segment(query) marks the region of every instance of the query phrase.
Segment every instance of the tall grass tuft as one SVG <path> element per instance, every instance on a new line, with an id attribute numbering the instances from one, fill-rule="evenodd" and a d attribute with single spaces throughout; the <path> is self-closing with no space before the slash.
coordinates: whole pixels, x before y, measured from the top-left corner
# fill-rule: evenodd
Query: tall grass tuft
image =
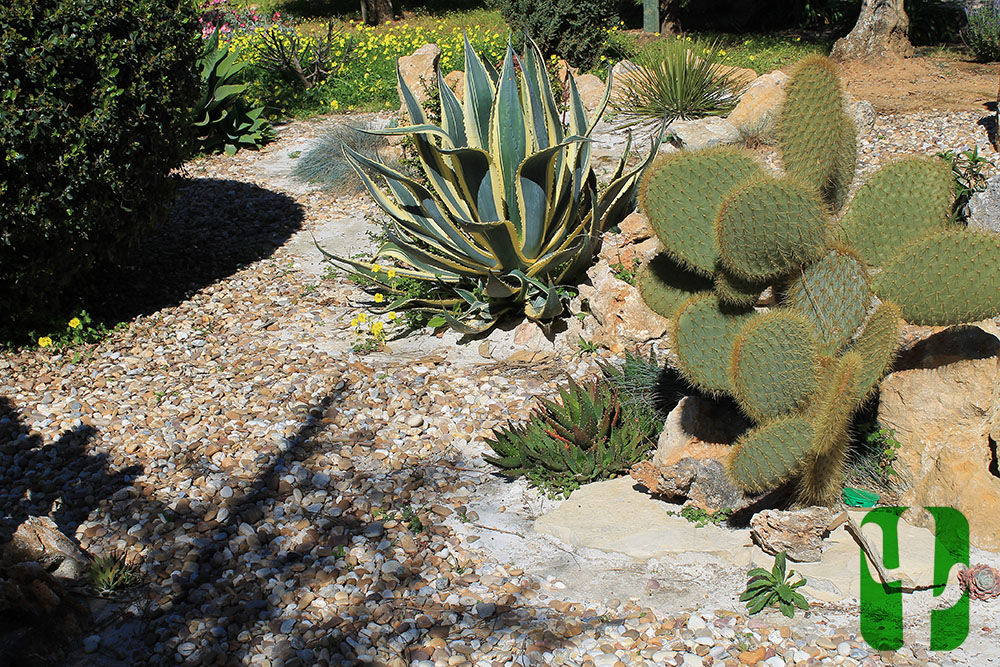
<path id="1" fill-rule="evenodd" d="M 376 128 L 370 123 L 356 125 L 338 124 L 318 139 L 314 146 L 304 153 L 297 163 L 292 175 L 300 181 L 316 184 L 336 195 L 343 196 L 357 194 L 364 191 L 363 183 L 344 155 L 345 146 L 373 160 L 377 160 L 396 168 L 396 163 L 389 154 L 390 141 L 388 137 L 366 133 L 362 130 Z"/>
<path id="2" fill-rule="evenodd" d="M 628 125 L 650 120 L 659 120 L 666 125 L 677 119 L 691 119 L 714 115 L 725 115 L 736 105 L 742 86 L 718 59 L 720 50 L 716 43 L 705 44 L 678 38 L 667 38 L 652 44 L 635 58 L 633 67 L 620 74 L 623 85 L 622 90 L 612 100 L 613 108 Z"/>

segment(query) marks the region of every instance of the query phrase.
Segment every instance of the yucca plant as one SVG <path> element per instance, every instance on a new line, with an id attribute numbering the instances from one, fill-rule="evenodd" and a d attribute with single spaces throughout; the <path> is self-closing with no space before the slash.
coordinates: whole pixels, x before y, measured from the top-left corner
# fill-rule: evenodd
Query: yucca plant
<path id="1" fill-rule="evenodd" d="M 500 73 L 479 58 L 465 39 L 464 100 L 460 101 L 437 72 L 441 111 L 441 126 L 429 123 L 419 102 L 399 75 L 400 94 L 412 125 L 378 131 L 390 135 L 412 135 L 429 188 L 399 171 L 345 147 L 345 151 L 372 197 L 388 216 L 387 240 L 370 263 L 355 261 L 323 251 L 328 260 L 371 279 L 395 297 L 386 304 L 386 311 L 414 308 L 437 313 L 454 329 L 470 334 L 491 328 L 503 315 L 519 308 L 531 319 L 547 321 L 563 312 L 561 286 L 571 284 L 591 263 L 603 230 L 618 223 L 633 207 L 637 181 L 645 163 L 625 173 L 627 149 L 608 187 L 600 194 L 591 164 L 590 134 L 597 119 L 589 123 L 574 79 L 569 79 L 569 103 L 564 126 L 539 50 L 530 42 L 518 58 L 509 44 Z M 394 263 L 396 276 L 430 282 L 441 298 L 414 298 L 400 294 L 377 268 Z M 596 118 L 602 114 L 610 93 L 610 81 Z M 389 190 L 384 191 L 368 171 L 378 174 Z"/>
<path id="2" fill-rule="evenodd" d="M 484 458 L 511 477 L 526 476 L 533 485 L 543 489 L 551 495 L 568 495 L 580 485 L 621 475 L 648 452 L 663 422 L 648 411 L 619 401 L 617 390 L 610 383 L 595 381 L 582 387 L 571 380 L 559 390 L 560 400 L 556 402 L 543 399 L 526 424 L 509 426 L 494 432 L 494 439 L 486 441 L 497 455 Z"/>
<path id="3" fill-rule="evenodd" d="M 626 121 L 625 126 L 649 120 L 659 120 L 665 125 L 677 119 L 690 119 L 728 113 L 736 105 L 742 85 L 717 61 L 718 43 L 702 44 L 678 38 L 667 38 L 656 43 L 634 58 L 634 67 L 626 70 L 622 77 L 623 87 L 612 102 L 613 109 Z"/>
<path id="4" fill-rule="evenodd" d="M 262 117 L 263 107 L 249 109 L 241 97 L 248 84 L 237 83 L 240 72 L 247 66 L 247 62 L 238 62 L 238 54 L 228 47 L 219 47 L 219 32 L 205 40 L 203 56 L 199 63 L 202 81 L 202 94 L 193 111 L 193 122 L 199 148 L 206 152 L 224 151 L 228 155 L 234 154 L 241 148 L 258 148 L 267 141 L 271 125 Z"/>

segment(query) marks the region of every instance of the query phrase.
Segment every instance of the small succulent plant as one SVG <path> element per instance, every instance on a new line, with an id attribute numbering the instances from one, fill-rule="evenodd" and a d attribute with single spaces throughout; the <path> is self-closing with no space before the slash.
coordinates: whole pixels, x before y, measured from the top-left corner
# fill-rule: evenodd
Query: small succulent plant
<path id="1" fill-rule="evenodd" d="M 757 614 L 766 607 L 777 607 L 788 618 L 794 617 L 796 607 L 805 610 L 810 606 L 803 595 L 796 590 L 805 584 L 806 580 L 800 577 L 797 581 L 791 581 L 796 574 L 793 569 L 786 574 L 786 552 L 778 552 L 771 571 L 761 568 L 751 569 L 748 573 L 749 578 L 746 589 L 740 596 L 740 600 L 745 602 L 750 614 Z"/>
<path id="2" fill-rule="evenodd" d="M 487 442 L 497 455 L 485 457 L 488 462 L 502 469 L 503 474 L 513 477 L 524 476 L 534 485 L 554 496 L 567 496 L 582 484 L 614 477 L 623 473 L 644 456 L 653 444 L 662 422 L 645 411 L 619 401 L 617 390 L 608 383 L 597 381 L 581 386 L 570 380 L 567 386 L 560 388 L 560 402 L 540 399 L 540 404 L 525 425 L 510 425 L 503 429 L 494 431 L 494 439 Z"/>
<path id="3" fill-rule="evenodd" d="M 123 553 L 115 551 L 107 555 L 94 558 L 90 565 L 88 576 L 92 588 L 96 594 L 105 597 L 113 595 L 138 584 L 142 580 L 138 563 L 128 557 Z"/>
<path id="4" fill-rule="evenodd" d="M 959 573 L 958 579 L 963 588 L 968 591 L 970 598 L 980 600 L 985 600 L 1000 596 L 1000 573 L 997 569 L 990 566 L 981 564 L 974 567 L 965 569 Z"/>

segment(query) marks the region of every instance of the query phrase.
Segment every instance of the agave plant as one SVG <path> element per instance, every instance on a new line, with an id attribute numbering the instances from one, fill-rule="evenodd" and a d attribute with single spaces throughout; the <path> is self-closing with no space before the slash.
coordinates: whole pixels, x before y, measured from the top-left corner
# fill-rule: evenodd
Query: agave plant
<path id="1" fill-rule="evenodd" d="M 567 386 L 560 388 L 560 402 L 542 399 L 527 424 L 494 431 L 494 439 L 487 442 L 497 455 L 485 457 L 488 462 L 502 469 L 504 474 L 512 477 L 525 476 L 534 484 L 553 494 L 567 495 L 581 484 L 614 477 L 623 473 L 647 453 L 662 422 L 646 411 L 634 406 L 621 404 L 614 386 L 597 380 L 583 387 L 570 380 Z"/>
<path id="2" fill-rule="evenodd" d="M 202 94 L 192 113 L 195 131 L 200 149 L 206 152 L 224 151 L 228 155 L 234 154 L 241 148 L 258 148 L 267 141 L 271 125 L 262 117 L 263 107 L 249 109 L 241 97 L 248 84 L 237 83 L 239 73 L 247 66 L 248 62 L 239 62 L 237 53 L 227 47 L 220 47 L 218 30 L 205 42 L 203 55 L 199 63 L 202 80 Z"/>
<path id="3" fill-rule="evenodd" d="M 384 164 L 346 148 L 347 154 L 372 197 L 388 216 L 387 240 L 370 263 L 355 261 L 325 252 L 327 259 L 375 281 L 391 293 L 394 289 L 377 267 L 394 262 L 397 276 L 433 283 L 444 297 L 420 299 L 399 295 L 387 304 L 386 310 L 416 308 L 440 314 L 451 327 L 466 333 L 484 331 L 517 307 L 534 320 L 551 320 L 564 308 L 558 286 L 569 284 L 590 265 L 603 231 L 621 220 L 633 208 L 637 181 L 645 164 L 626 172 L 627 148 L 608 187 L 600 195 L 591 165 L 591 131 L 606 107 L 611 88 L 611 79 L 595 119 L 589 122 L 573 77 L 569 79 L 569 101 L 564 124 L 537 46 L 528 42 L 521 57 L 515 55 L 509 43 L 501 71 L 482 61 L 465 39 L 464 100 L 459 100 L 437 72 L 441 109 L 441 126 L 430 124 L 418 100 L 399 74 L 401 97 L 411 125 L 378 131 L 390 135 L 411 135 L 429 187 Z M 380 176 L 389 190 L 385 192 L 375 181 Z"/>

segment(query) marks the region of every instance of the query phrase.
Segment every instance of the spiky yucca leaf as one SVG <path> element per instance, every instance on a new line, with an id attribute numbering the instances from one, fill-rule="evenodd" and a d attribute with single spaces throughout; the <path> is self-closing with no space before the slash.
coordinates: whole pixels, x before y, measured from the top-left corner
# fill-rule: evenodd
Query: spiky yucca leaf
<path id="1" fill-rule="evenodd" d="M 483 295 L 472 302 L 464 298 L 461 317 L 443 314 L 453 327 L 470 333 L 492 327 L 503 314 L 519 307 L 530 319 L 550 320 L 563 310 L 556 286 L 572 283 L 591 263 L 602 232 L 622 219 L 633 207 L 638 178 L 647 161 L 627 171 L 628 146 L 609 185 L 600 193 L 591 164 L 590 135 L 608 100 L 611 80 L 594 120 L 588 121 L 575 81 L 570 77 L 567 123 L 564 129 L 540 52 L 529 42 L 519 58 L 509 44 L 502 68 L 498 73 L 480 59 L 465 39 L 465 97 L 460 102 L 438 74 L 442 121 L 440 126 L 429 123 L 418 100 L 398 73 L 399 88 L 411 125 L 379 131 L 389 135 L 412 135 L 429 188 L 382 163 L 345 149 L 367 190 L 389 218 L 387 240 L 371 262 L 359 262 L 324 252 L 328 260 L 367 275 L 376 261 L 396 263 L 400 276 L 458 288 Z M 393 309 L 427 306 L 406 300 L 392 303 Z"/>

